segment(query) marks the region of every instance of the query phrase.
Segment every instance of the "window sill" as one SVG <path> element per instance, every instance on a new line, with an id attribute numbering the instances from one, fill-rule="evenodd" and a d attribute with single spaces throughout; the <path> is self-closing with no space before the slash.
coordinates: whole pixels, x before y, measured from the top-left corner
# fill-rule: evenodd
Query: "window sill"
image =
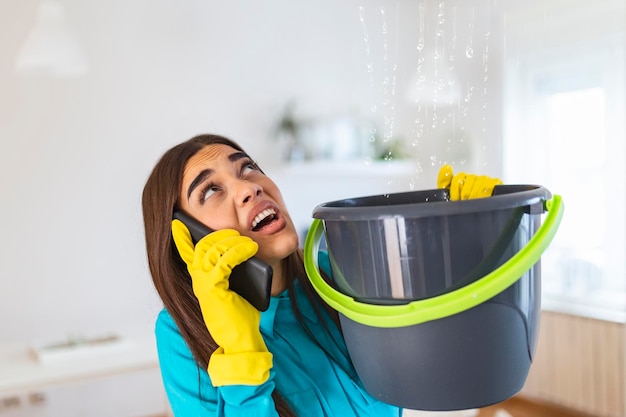
<path id="1" fill-rule="evenodd" d="M 626 323 L 626 306 L 602 306 L 589 304 L 584 302 L 579 298 L 544 294 L 542 297 L 542 310 L 579 316 L 599 320 L 618 323 Z"/>

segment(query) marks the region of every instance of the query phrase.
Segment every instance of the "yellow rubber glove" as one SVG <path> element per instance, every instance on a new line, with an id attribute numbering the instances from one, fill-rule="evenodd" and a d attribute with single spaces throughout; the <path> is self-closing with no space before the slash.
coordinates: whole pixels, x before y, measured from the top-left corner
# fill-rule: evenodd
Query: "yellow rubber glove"
<path id="1" fill-rule="evenodd" d="M 268 379 L 272 363 L 272 355 L 268 351 L 259 330 L 260 312 L 234 291 L 229 290 L 229 278 L 232 268 L 250 258 L 258 251 L 257 243 L 234 230 L 226 229 L 213 232 L 203 238 L 194 247 L 188 228 L 180 221 L 176 219 L 172 221 L 172 233 L 174 241 L 181 257 L 187 265 L 192 281 L 193 291 L 199 302 L 203 317 L 208 330 L 219 347 L 212 355 L 209 361 L 208 372 L 214 386 L 233 385 L 260 385 Z"/>
<path id="2" fill-rule="evenodd" d="M 500 179 L 486 176 L 479 176 L 472 174 L 460 173 L 453 176 L 453 169 L 449 164 L 445 164 L 440 170 L 438 175 L 437 184 L 437 188 L 449 188 L 450 192 L 450 200 L 454 201 L 461 200 L 473 199 L 490 197 L 495 186 L 503 184 Z"/>

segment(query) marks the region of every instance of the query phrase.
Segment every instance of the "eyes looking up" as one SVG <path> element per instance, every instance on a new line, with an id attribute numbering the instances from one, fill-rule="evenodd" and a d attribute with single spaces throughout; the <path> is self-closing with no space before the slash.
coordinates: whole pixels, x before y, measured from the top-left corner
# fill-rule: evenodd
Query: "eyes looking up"
<path id="1" fill-rule="evenodd" d="M 203 171 L 200 175 L 204 173 L 206 184 L 201 185 L 198 195 L 198 200 L 201 205 L 205 204 L 208 200 L 214 197 L 224 190 L 224 186 L 217 181 L 213 180 L 214 175 L 214 171 L 210 170 L 206 170 L 210 172 Z M 238 170 L 238 177 L 243 180 L 248 179 L 262 172 L 261 171 L 255 162 L 247 156 L 234 162 L 239 165 Z"/>

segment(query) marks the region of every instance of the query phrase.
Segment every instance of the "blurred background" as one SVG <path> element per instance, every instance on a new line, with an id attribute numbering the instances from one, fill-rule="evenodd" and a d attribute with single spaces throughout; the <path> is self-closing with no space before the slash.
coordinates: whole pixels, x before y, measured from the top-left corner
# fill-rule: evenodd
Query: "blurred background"
<path id="1" fill-rule="evenodd" d="M 557 237 L 542 259 L 544 319 L 537 360 L 525 389 L 527 395 L 599 416 L 626 416 L 625 389 L 626 251 L 626 89 L 625 82 L 626 12 L 624 0 L 534 0 L 523 2 L 503 0 L 363 0 L 299 2 L 268 0 L 263 2 L 182 0 L 178 1 L 0 0 L 0 215 L 3 220 L 0 247 L 0 415 L 160 415 L 165 409 L 150 335 L 161 304 L 152 287 L 146 263 L 140 201 L 142 188 L 154 164 L 168 148 L 201 132 L 219 133 L 237 140 L 279 184 L 298 227 L 305 233 L 316 205 L 330 200 L 372 194 L 435 188 L 437 171 L 444 162 L 461 171 L 498 176 L 508 183 L 540 184 L 563 197 L 567 210 Z M 102 340 L 102 356 L 100 369 L 92 369 L 75 357 L 51 356 L 46 368 L 42 346 L 83 340 Z M 145 386 L 132 407 L 94 411 L 84 399 L 79 406 L 62 398 L 81 389 L 85 398 L 126 398 L 129 386 Z M 39 353 L 33 360 L 23 352 Z"/>

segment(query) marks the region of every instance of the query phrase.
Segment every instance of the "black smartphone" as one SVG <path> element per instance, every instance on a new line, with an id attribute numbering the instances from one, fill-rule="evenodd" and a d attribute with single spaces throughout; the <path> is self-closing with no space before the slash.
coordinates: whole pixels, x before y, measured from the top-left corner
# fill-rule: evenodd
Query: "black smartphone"
<path id="1" fill-rule="evenodd" d="M 273 272 L 272 267 L 255 257 L 253 257 L 248 260 L 234 267 L 229 278 L 229 288 L 240 295 L 261 312 L 268 309 L 271 293 L 271 287 Z M 190 232 L 194 245 L 201 239 L 208 234 L 212 232 L 212 230 L 194 218 L 180 211 L 176 211 L 172 217 L 181 221 L 186 225 Z"/>

